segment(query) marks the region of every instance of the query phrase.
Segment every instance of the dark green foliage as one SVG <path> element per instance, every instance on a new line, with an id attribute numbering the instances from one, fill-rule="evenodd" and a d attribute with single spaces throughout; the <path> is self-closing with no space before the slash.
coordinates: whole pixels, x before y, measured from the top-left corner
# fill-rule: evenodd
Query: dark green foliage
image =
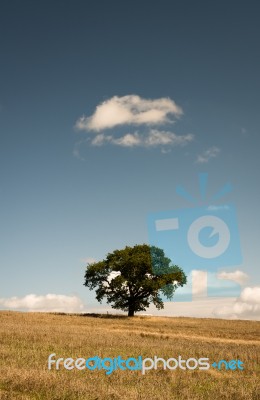
<path id="1" fill-rule="evenodd" d="M 164 305 L 160 295 L 160 290 L 170 301 L 177 287 L 182 286 L 186 283 L 186 276 L 181 268 L 175 265 L 171 265 L 171 260 L 164 255 L 164 251 L 156 247 L 144 244 L 131 247 L 126 247 L 122 250 L 116 250 L 112 253 L 108 254 L 105 260 L 98 262 L 89 264 L 85 273 L 85 280 L 84 285 L 92 290 L 96 288 L 96 299 L 101 303 L 105 296 L 108 302 L 113 308 L 128 311 L 128 316 L 133 316 L 136 311 L 145 311 L 149 304 L 153 303 L 157 309 L 163 309 Z"/>

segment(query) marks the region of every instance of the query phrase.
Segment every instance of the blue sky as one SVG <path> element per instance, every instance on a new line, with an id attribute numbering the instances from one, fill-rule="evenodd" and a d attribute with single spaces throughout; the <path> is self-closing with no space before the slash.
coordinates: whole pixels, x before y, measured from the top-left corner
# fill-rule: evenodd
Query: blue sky
<path id="1" fill-rule="evenodd" d="M 15 297 L 23 300 L 27 295 L 44 296 L 51 294 L 74 297 L 81 300 L 87 308 L 95 305 L 94 297 L 82 286 L 86 259 L 103 259 L 107 253 L 115 249 L 148 241 L 147 213 L 189 207 L 189 203 L 176 195 L 175 188 L 179 183 L 198 197 L 198 172 L 209 173 L 209 196 L 227 182 L 232 182 L 233 192 L 225 198 L 236 205 L 244 264 L 235 268 L 249 275 L 245 289 L 256 290 L 260 284 L 259 261 L 260 192 L 259 187 L 259 106 L 260 102 L 259 5 L 257 1 L 242 2 L 170 1 L 153 2 L 85 1 L 11 1 L 1 4 L 0 23 L 1 64 L 0 87 L 0 157 L 1 205 L 0 244 L 0 296 L 2 308 L 12 308 L 6 300 Z M 104 122 L 102 130 L 92 123 L 98 106 L 123 103 L 124 109 L 136 116 L 109 127 Z M 161 113 L 155 124 L 148 117 L 143 124 L 135 118 L 144 110 Z M 85 115 L 85 129 L 78 129 L 77 122 Z M 133 97 L 138 96 L 139 106 L 131 110 Z M 92 144 L 97 135 L 104 135 L 100 145 Z M 162 105 L 163 98 L 171 102 L 169 108 Z M 173 112 L 173 103 L 181 109 L 182 113 Z M 122 139 L 128 134 L 129 143 Z"/>

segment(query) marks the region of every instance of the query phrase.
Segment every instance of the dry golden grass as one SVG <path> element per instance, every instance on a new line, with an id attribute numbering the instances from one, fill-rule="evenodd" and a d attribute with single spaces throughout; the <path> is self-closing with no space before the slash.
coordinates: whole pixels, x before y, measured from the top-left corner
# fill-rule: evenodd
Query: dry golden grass
<path id="1" fill-rule="evenodd" d="M 128 318 L 124 317 L 87 317 L 76 315 L 61 315 L 53 314 L 4 312 L 0 313 L 0 399 L 48 399 L 52 400 L 65 399 L 117 400 L 126 399 L 130 400 L 183 399 L 193 400 L 204 399 L 242 399 L 255 400 L 260 399 L 259 379 L 260 375 L 259 358 L 259 343 L 260 323 L 248 321 L 229 321 L 209 319 L 143 317 Z M 184 358 L 195 357 L 209 357 L 211 362 L 223 359 L 241 359 L 244 363 L 245 371 L 219 371 L 212 368 L 206 371 L 177 370 L 171 371 L 162 369 L 147 371 L 145 375 L 138 371 L 116 371 L 108 376 L 105 371 L 71 370 L 61 369 L 57 371 L 47 369 L 47 358 L 52 353 L 56 353 L 57 357 L 86 358 L 97 355 L 101 357 L 136 357 L 140 355 L 147 357 L 160 356 L 166 359 L 180 355 Z"/>

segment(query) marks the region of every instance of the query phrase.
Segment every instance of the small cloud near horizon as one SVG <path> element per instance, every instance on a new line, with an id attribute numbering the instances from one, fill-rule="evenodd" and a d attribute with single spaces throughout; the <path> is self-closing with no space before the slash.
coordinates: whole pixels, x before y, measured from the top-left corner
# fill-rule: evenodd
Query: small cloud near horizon
<path id="1" fill-rule="evenodd" d="M 82 258 L 80 261 L 86 264 L 89 264 L 97 262 L 97 260 L 95 258 L 91 257 L 85 257 L 87 258 Z"/>
<path id="2" fill-rule="evenodd" d="M 65 312 L 70 313 L 85 312 L 85 306 L 82 301 L 78 296 L 71 296 L 54 294 L 40 295 L 33 294 L 29 294 L 23 297 L 0 298 L 0 305 L 6 309 L 31 311 L 38 312 Z"/>
<path id="3" fill-rule="evenodd" d="M 214 315 L 219 318 L 234 319 L 249 319 L 260 320 L 260 286 L 256 287 L 248 287 L 244 288 L 240 295 L 235 302 L 231 305 L 225 305 L 216 308 L 213 312 Z"/>

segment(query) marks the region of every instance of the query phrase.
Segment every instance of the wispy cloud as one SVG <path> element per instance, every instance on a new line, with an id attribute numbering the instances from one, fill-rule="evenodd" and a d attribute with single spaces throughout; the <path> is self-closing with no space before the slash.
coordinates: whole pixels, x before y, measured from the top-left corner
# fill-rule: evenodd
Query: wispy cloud
<path id="1" fill-rule="evenodd" d="M 30 294 L 23 297 L 0 298 L 0 306 L 1 306 L 7 309 L 16 310 L 21 310 L 39 312 L 84 312 L 85 307 L 83 303 L 79 297 L 75 296 L 70 296 L 54 294 L 40 295 Z"/>
<path id="2" fill-rule="evenodd" d="M 242 137 L 246 137 L 245 138 L 249 136 L 249 133 L 247 129 L 243 127 L 241 129 L 241 133 Z"/>
<path id="3" fill-rule="evenodd" d="M 89 141 L 88 137 L 87 139 L 82 140 L 78 141 L 74 144 L 73 152 L 72 152 L 74 157 L 75 157 L 82 161 L 86 161 L 85 160 L 84 156 L 83 158 L 80 151 L 81 147 Z"/>
<path id="4" fill-rule="evenodd" d="M 106 135 L 102 133 L 99 134 L 92 139 L 91 144 L 95 146 L 100 146 L 109 143 L 119 146 L 124 147 L 147 147 L 166 146 L 183 146 L 191 142 L 194 138 L 192 134 L 182 135 L 177 135 L 173 132 L 156 130 L 157 129 L 151 129 L 147 134 L 142 134 L 138 132 L 125 134 L 125 135 L 116 138 L 111 135 Z"/>
<path id="5" fill-rule="evenodd" d="M 241 285 L 244 285 L 248 280 L 248 275 L 242 271 L 237 270 L 233 272 L 227 272 L 223 271 L 217 274 L 217 278 L 220 279 L 227 280 L 231 280 Z"/>
<path id="6" fill-rule="evenodd" d="M 76 121 L 76 126 L 79 130 L 92 131 L 99 131 L 115 127 L 119 125 L 154 125 L 163 124 L 170 121 L 169 116 L 173 116 L 178 117 L 183 114 L 182 109 L 172 100 L 168 98 L 150 99 L 144 99 L 137 95 L 127 95 L 121 97 L 115 96 L 103 102 L 97 106 L 94 114 L 88 117 L 83 116 Z"/>
<path id="7" fill-rule="evenodd" d="M 216 156 L 220 153 L 220 149 L 218 147 L 214 146 L 211 147 L 203 152 L 202 154 L 198 155 L 196 162 L 201 164 L 203 163 L 207 163 L 213 158 L 218 157 Z"/>

